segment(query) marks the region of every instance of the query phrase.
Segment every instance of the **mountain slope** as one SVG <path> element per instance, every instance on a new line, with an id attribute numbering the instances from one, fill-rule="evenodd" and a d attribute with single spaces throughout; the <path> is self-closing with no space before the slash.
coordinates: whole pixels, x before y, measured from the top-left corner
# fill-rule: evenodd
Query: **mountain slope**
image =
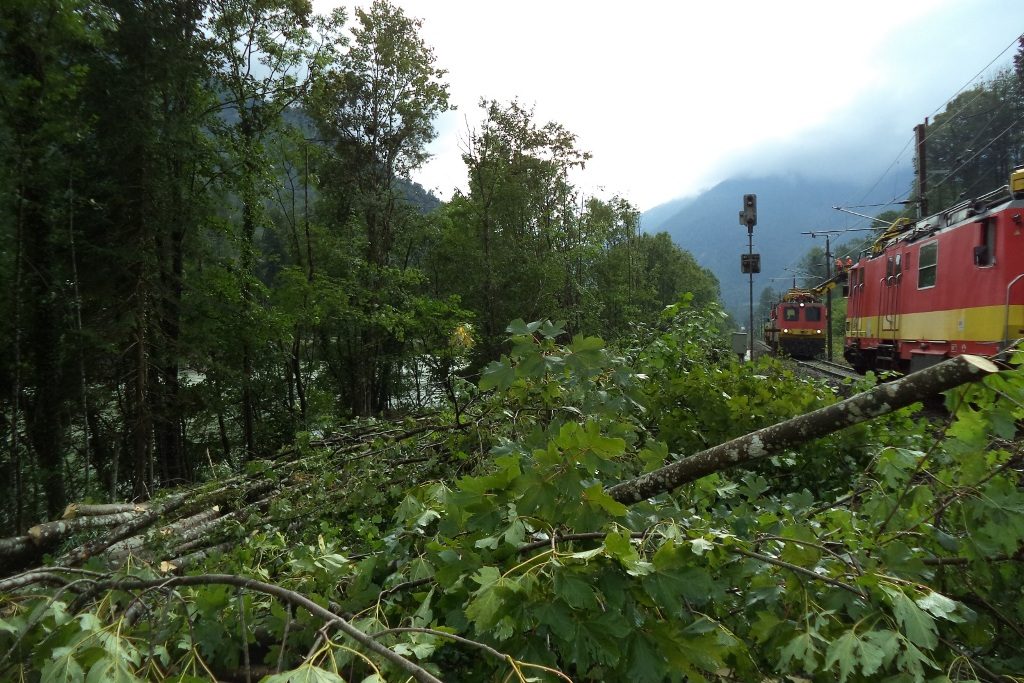
<path id="1" fill-rule="evenodd" d="M 747 230 L 737 222 L 743 194 L 756 193 L 758 200 L 758 222 L 753 234 L 753 252 L 761 254 L 761 273 L 754 276 L 754 296 L 756 300 L 760 291 L 773 283 L 771 279 L 791 275 L 785 269 L 794 265 L 813 246 L 824 246 L 824 241 L 800 233 L 814 230 L 841 229 L 850 226 L 863 227 L 867 221 L 834 211 L 831 206 L 852 200 L 867 204 L 889 201 L 895 188 L 908 188 L 912 180 L 909 176 L 897 179 L 862 199 L 865 183 L 810 179 L 796 176 L 780 176 L 726 180 L 691 200 L 675 200 L 646 211 L 641 218 L 641 228 L 647 232 L 667 231 L 679 246 L 691 252 L 701 265 L 712 270 L 721 283 L 722 300 L 728 310 L 735 312 L 745 311 L 748 297 L 748 277 L 740 272 L 740 254 L 747 252 Z M 833 246 L 865 233 L 833 236 Z M 774 286 L 782 289 L 783 283 L 777 281 Z"/>

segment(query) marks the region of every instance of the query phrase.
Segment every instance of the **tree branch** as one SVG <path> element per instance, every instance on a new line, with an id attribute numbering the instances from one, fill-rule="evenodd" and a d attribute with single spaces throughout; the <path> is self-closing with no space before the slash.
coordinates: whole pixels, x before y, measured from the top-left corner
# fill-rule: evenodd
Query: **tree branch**
<path id="1" fill-rule="evenodd" d="M 841 402 L 765 428 L 706 450 L 636 478 L 615 485 L 606 490 L 609 496 L 624 504 L 632 504 L 669 491 L 713 473 L 768 456 L 912 404 L 924 398 L 998 372 L 998 367 L 989 360 L 976 356 L 962 355 L 888 383 L 880 385 Z"/>
<path id="2" fill-rule="evenodd" d="M 421 683 L 443 683 L 429 672 L 377 642 L 371 637 L 353 626 L 346 620 L 336 615 L 299 593 L 271 584 L 240 576 L 225 574 L 207 574 L 151 580 L 119 579 L 100 583 L 97 587 L 106 590 L 112 589 L 121 590 L 141 589 L 160 586 L 161 587 L 206 585 L 228 585 L 264 593 L 273 596 L 286 603 L 304 608 L 312 614 L 338 629 L 368 650 L 392 663 Z"/>

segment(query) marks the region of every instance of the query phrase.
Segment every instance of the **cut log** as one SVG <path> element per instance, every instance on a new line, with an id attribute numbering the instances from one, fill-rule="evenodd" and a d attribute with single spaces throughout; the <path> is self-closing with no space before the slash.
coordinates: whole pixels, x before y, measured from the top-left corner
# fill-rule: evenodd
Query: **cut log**
<path id="1" fill-rule="evenodd" d="M 172 551 L 175 555 L 180 555 L 201 547 L 208 543 L 211 537 L 219 533 L 225 525 L 234 520 L 242 520 L 246 514 L 256 511 L 264 512 L 269 508 L 274 496 L 268 496 L 244 507 L 198 525 L 181 531 L 177 538 L 179 543 Z"/>
<path id="2" fill-rule="evenodd" d="M 199 550 L 161 563 L 160 567 L 162 571 L 171 572 L 176 572 L 198 564 L 207 558 L 219 553 L 223 553 L 228 551 L 236 545 L 234 542 L 227 542 Z"/>
<path id="3" fill-rule="evenodd" d="M 158 537 L 170 538 L 176 536 L 184 530 L 201 525 L 215 519 L 220 516 L 220 506 L 215 504 L 212 508 L 160 528 L 156 533 Z M 147 541 L 147 535 L 137 535 L 113 544 L 105 551 L 105 555 L 112 560 L 117 560 L 122 558 L 145 545 Z"/>
<path id="4" fill-rule="evenodd" d="M 32 540 L 31 536 L 25 535 L 16 537 L 0 538 L 0 557 L 17 556 L 26 553 L 35 549 L 35 545 Z"/>
<path id="5" fill-rule="evenodd" d="M 138 517 L 141 513 L 132 511 L 104 515 L 67 518 L 37 525 L 30 528 L 28 534 L 37 546 L 48 546 L 77 532 L 89 528 L 110 527 L 129 522 Z"/>
<path id="6" fill-rule="evenodd" d="M 69 519 L 86 516 L 99 516 L 130 512 L 139 513 L 144 512 L 149 509 L 148 503 L 126 503 L 94 504 L 72 503 L 67 506 L 63 515 L 62 519 Z"/>
<path id="7" fill-rule="evenodd" d="M 58 563 L 67 566 L 76 566 L 91 557 L 102 552 L 119 541 L 129 538 L 153 524 L 163 515 L 176 511 L 187 504 L 191 496 L 187 492 L 170 497 L 157 506 L 152 508 L 146 512 L 140 514 L 130 521 L 117 528 L 107 536 L 92 540 L 58 558 Z"/>
<path id="8" fill-rule="evenodd" d="M 606 490 L 609 496 L 624 504 L 632 504 L 669 491 L 708 475 L 783 451 L 844 428 L 902 408 L 946 390 L 977 380 L 998 372 L 999 368 L 989 360 L 978 356 L 962 355 L 871 389 L 838 403 L 765 428 L 690 456 L 654 471 L 615 485 Z"/>

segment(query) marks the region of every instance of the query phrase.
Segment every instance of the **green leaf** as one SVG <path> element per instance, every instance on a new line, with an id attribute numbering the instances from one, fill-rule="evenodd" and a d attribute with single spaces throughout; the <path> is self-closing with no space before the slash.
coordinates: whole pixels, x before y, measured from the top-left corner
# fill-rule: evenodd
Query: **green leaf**
<path id="1" fill-rule="evenodd" d="M 829 645 L 826 656 L 825 667 L 830 669 L 837 663 L 839 664 L 840 676 L 840 682 L 844 683 L 852 672 L 859 659 L 859 651 L 863 641 L 851 630 L 845 633 Z"/>
<path id="2" fill-rule="evenodd" d="M 479 569 L 471 578 L 483 588 L 485 588 L 499 581 L 501 577 L 501 572 L 497 567 L 489 566 L 484 566 Z"/>
<path id="3" fill-rule="evenodd" d="M 813 635 L 809 632 L 803 632 L 794 637 L 781 652 L 780 666 L 786 668 L 790 661 L 801 663 L 803 671 L 812 672 L 816 670 L 818 650 L 815 644 Z"/>
<path id="4" fill-rule="evenodd" d="M 577 575 L 565 571 L 561 571 L 554 574 L 554 592 L 573 609 L 582 610 L 594 609 L 598 607 L 598 601 L 594 590 L 589 583 Z"/>
<path id="5" fill-rule="evenodd" d="M 765 643 L 771 638 L 776 637 L 779 631 L 779 627 L 783 622 L 774 613 L 760 610 L 757 614 L 757 618 L 751 626 L 751 633 L 759 643 Z"/>
<path id="6" fill-rule="evenodd" d="M 334 673 L 309 664 L 305 664 L 295 669 L 262 678 L 260 683 L 345 683 L 344 679 Z"/>
<path id="7" fill-rule="evenodd" d="M 544 355 L 538 352 L 534 352 L 525 356 L 516 367 L 516 374 L 532 379 L 539 379 L 544 376 L 547 368 Z"/>
<path id="8" fill-rule="evenodd" d="M 665 680 L 666 674 L 665 668 L 666 663 L 664 657 L 660 654 L 655 646 L 649 642 L 642 632 L 638 632 L 630 641 L 629 652 L 629 680 L 639 683 L 656 683 Z"/>
<path id="9" fill-rule="evenodd" d="M 506 333 L 517 336 L 531 335 L 541 327 L 541 321 L 535 321 L 528 324 L 521 318 L 518 318 L 511 322 L 506 329 Z"/>
<path id="10" fill-rule="evenodd" d="M 90 667 L 85 683 L 142 683 L 127 666 L 125 661 L 116 657 L 102 656 Z"/>
<path id="11" fill-rule="evenodd" d="M 574 617 L 561 600 L 551 600 L 540 603 L 535 609 L 533 613 L 540 623 L 547 626 L 556 636 L 564 641 L 571 640 L 574 630 Z"/>
<path id="12" fill-rule="evenodd" d="M 604 340 L 598 337 L 588 337 L 577 336 L 573 340 L 569 348 L 575 353 L 591 351 L 596 351 L 604 348 L 605 344 Z"/>
<path id="13" fill-rule="evenodd" d="M 955 614 L 958 604 L 953 600 L 931 590 L 926 596 L 915 600 L 916 605 L 927 612 L 936 617 L 945 619 L 950 621 L 963 622 L 962 618 Z"/>
<path id="14" fill-rule="evenodd" d="M 894 616 L 909 640 L 928 649 L 934 649 L 938 642 L 938 632 L 933 618 L 927 613 L 919 608 L 917 604 L 898 589 L 890 586 L 882 586 L 883 590 L 890 596 L 892 602 Z"/>
<path id="15" fill-rule="evenodd" d="M 466 618 L 474 623 L 478 632 L 482 633 L 492 628 L 501 616 L 500 612 L 503 601 L 498 591 L 491 585 L 476 592 L 465 609 Z"/>
<path id="16" fill-rule="evenodd" d="M 859 652 L 862 675 L 870 676 L 880 670 L 883 665 L 894 657 L 898 650 L 898 635 L 888 629 L 871 631 L 862 638 Z"/>
<path id="17" fill-rule="evenodd" d="M 604 541 L 604 546 L 609 556 L 618 560 L 627 570 L 631 575 L 640 575 L 649 573 L 653 569 L 651 565 L 645 562 L 641 562 L 639 554 L 633 544 L 629 532 L 622 531 L 607 534 Z"/>
<path id="18" fill-rule="evenodd" d="M 587 502 L 600 508 L 612 516 L 621 516 L 625 515 L 627 511 L 627 507 L 614 499 L 605 492 L 602 483 L 597 483 L 585 489 L 583 493 L 583 497 Z"/>
<path id="19" fill-rule="evenodd" d="M 690 540 L 692 552 L 700 557 L 706 552 L 711 550 L 714 548 L 714 544 L 702 538 Z"/>
<path id="20" fill-rule="evenodd" d="M 480 391 L 485 391 L 496 388 L 500 390 L 507 389 L 515 381 L 516 375 L 515 371 L 504 357 L 501 361 L 492 361 L 484 369 L 479 385 Z"/>
<path id="21" fill-rule="evenodd" d="M 553 339 L 565 333 L 565 321 L 557 321 L 553 323 L 546 319 L 539 328 L 539 332 L 546 338 Z"/>
<path id="22" fill-rule="evenodd" d="M 900 653 L 897 659 L 897 665 L 901 667 L 904 671 L 908 671 L 913 676 L 916 683 L 924 680 L 924 666 L 926 665 L 932 668 L 938 668 L 933 661 L 926 656 L 914 643 L 907 639 L 902 639 L 902 643 L 903 649 Z"/>
<path id="23" fill-rule="evenodd" d="M 69 651 L 47 664 L 42 670 L 41 675 L 40 683 L 79 683 L 85 680 L 85 675 L 81 666 L 72 655 L 74 651 Z"/>

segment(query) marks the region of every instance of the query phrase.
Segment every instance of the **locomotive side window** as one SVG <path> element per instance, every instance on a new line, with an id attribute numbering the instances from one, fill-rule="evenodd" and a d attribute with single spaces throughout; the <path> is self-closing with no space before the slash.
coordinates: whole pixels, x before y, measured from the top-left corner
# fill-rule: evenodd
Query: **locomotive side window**
<path id="1" fill-rule="evenodd" d="M 806 321 L 811 322 L 819 322 L 821 319 L 821 311 L 822 309 L 814 307 L 805 308 L 805 317 Z"/>
<path id="2" fill-rule="evenodd" d="M 937 242 L 932 242 L 921 246 L 920 253 L 918 271 L 918 288 L 921 289 L 935 286 L 936 282 L 937 266 Z"/>
<path id="3" fill-rule="evenodd" d="M 788 306 L 784 308 L 784 319 L 787 321 L 797 321 L 799 318 L 799 309 L 792 307 Z"/>
<path id="4" fill-rule="evenodd" d="M 981 243 L 974 248 L 974 262 L 976 266 L 981 267 L 993 266 L 995 261 L 994 257 L 996 233 L 996 224 L 995 220 L 991 218 L 980 222 L 981 239 Z"/>

